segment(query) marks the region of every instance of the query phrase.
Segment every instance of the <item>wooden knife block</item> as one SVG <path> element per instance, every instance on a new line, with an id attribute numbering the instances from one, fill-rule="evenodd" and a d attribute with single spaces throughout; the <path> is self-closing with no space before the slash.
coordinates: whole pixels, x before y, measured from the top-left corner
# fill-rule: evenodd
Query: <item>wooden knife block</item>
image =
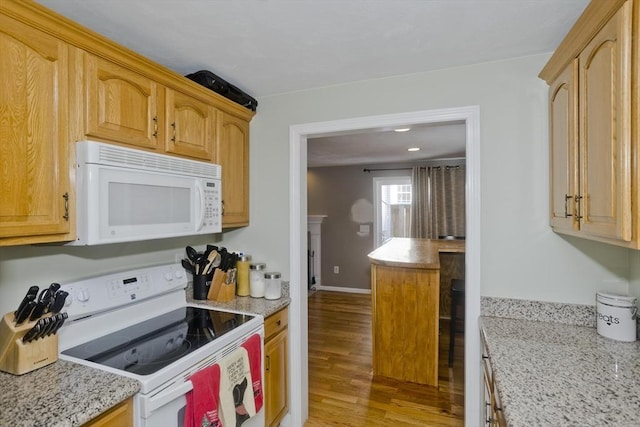
<path id="1" fill-rule="evenodd" d="M 24 322 L 23 324 L 16 326 L 14 320 L 14 313 L 11 312 L 4 315 L 0 324 L 0 371 L 6 372 L 16 375 L 21 375 L 55 362 L 58 358 L 58 337 L 56 333 L 27 343 L 22 342 L 23 337 L 36 323 L 36 321 Z"/>
<path id="2" fill-rule="evenodd" d="M 227 283 L 228 273 L 221 270 L 216 270 L 212 279 L 207 298 L 209 300 L 219 302 L 227 302 L 233 300 L 235 296 L 236 285 L 235 281 L 231 283 Z"/>

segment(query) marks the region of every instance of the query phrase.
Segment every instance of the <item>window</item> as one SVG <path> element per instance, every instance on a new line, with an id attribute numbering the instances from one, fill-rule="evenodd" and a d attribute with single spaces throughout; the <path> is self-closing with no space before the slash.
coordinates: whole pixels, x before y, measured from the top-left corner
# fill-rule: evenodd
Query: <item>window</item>
<path id="1" fill-rule="evenodd" d="M 410 237 L 410 231 L 411 184 L 411 178 L 408 176 L 404 177 L 394 177 L 374 178 L 374 212 L 375 232 L 374 241 L 375 247 L 379 247 L 389 239 L 395 237 Z"/>

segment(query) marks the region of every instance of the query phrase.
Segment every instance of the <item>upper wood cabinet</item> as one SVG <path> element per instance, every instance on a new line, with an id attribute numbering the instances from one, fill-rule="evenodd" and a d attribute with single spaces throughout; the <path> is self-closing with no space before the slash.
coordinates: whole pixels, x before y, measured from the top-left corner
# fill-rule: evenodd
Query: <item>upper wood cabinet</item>
<path id="1" fill-rule="evenodd" d="M 640 169 L 638 104 L 640 79 L 638 75 L 639 14 L 640 0 L 612 0 L 607 2 L 594 1 L 588 7 L 540 74 L 549 84 L 551 223 L 554 231 L 636 249 L 640 248 Z"/>
<path id="2" fill-rule="evenodd" d="M 249 125 L 247 121 L 223 112 L 218 115 L 218 136 L 216 160 L 222 167 L 222 188 L 223 210 L 222 224 L 223 228 L 245 226 L 249 224 Z"/>
<path id="3" fill-rule="evenodd" d="M 216 126 L 216 109 L 212 106 L 175 90 L 166 89 L 166 102 L 165 151 L 171 153 L 207 160 L 213 160 Z"/>
<path id="4" fill-rule="evenodd" d="M 75 236 L 75 202 L 74 179 L 75 141 L 90 139 L 134 146 L 146 150 L 223 164 L 224 227 L 246 226 L 249 222 L 249 185 L 248 178 L 249 122 L 255 113 L 192 81 L 75 23 L 32 1 L 1 0 L 0 8 L 0 125 L 0 245 L 10 245 L 73 240 Z"/>
<path id="5" fill-rule="evenodd" d="M 578 193 L 577 166 L 577 98 L 576 94 L 577 72 L 577 61 L 573 61 L 550 86 L 549 97 L 550 143 L 551 225 L 555 230 L 578 230 L 579 226 L 575 209 L 576 205 L 573 201 L 574 195 Z"/>
<path id="6" fill-rule="evenodd" d="M 86 100 L 85 104 L 86 124 L 86 136 L 120 142 L 146 148 L 156 149 L 158 143 L 159 121 L 163 118 L 158 116 L 159 91 L 158 84 L 152 80 L 139 74 L 105 60 L 86 53 L 85 58 L 85 80 Z"/>
<path id="7" fill-rule="evenodd" d="M 21 244 L 66 240 L 70 240 L 70 181 L 68 163 L 68 122 L 69 46 L 56 38 L 28 26 L 3 14 L 0 6 L 0 69 L 2 73 L 0 86 L 0 245 Z"/>

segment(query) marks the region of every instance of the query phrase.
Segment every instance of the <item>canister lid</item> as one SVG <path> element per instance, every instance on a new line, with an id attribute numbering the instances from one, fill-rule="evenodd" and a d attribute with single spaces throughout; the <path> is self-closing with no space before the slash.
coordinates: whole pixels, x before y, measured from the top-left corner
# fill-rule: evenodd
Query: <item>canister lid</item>
<path id="1" fill-rule="evenodd" d="M 263 274 L 266 279 L 277 279 L 281 277 L 281 274 L 278 272 L 267 272 Z"/>
<path id="2" fill-rule="evenodd" d="M 266 269 L 266 264 L 264 263 L 252 263 L 254 264 L 250 264 L 250 269 L 255 270 L 262 270 Z"/>
<path id="3" fill-rule="evenodd" d="M 245 254 L 240 255 L 240 256 L 238 261 L 247 262 L 247 261 L 251 261 L 251 255 Z"/>
<path id="4" fill-rule="evenodd" d="M 618 306 L 628 307 L 636 304 L 636 298 L 628 295 L 620 294 L 612 292 L 596 292 L 596 300 L 600 302 Z"/>

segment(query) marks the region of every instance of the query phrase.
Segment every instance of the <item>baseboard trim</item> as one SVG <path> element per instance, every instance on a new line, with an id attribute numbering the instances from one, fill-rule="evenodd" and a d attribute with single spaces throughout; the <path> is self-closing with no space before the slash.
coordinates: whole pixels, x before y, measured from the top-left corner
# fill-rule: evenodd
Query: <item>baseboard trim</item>
<path id="1" fill-rule="evenodd" d="M 318 291 L 322 290 L 326 291 L 343 292 L 348 293 L 367 294 L 371 294 L 371 290 L 369 289 L 356 288 L 352 288 L 332 286 L 327 286 L 319 285 L 315 287 Z"/>

